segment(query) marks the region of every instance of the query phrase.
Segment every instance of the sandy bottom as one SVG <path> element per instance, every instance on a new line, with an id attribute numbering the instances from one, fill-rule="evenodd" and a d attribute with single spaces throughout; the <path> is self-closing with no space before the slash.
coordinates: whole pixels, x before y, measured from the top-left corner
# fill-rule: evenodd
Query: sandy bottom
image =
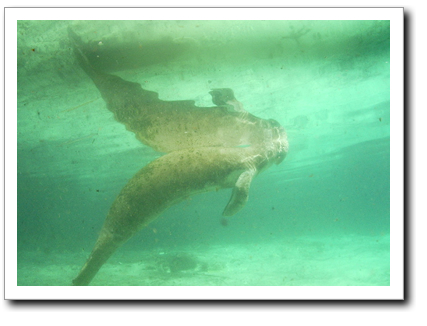
<path id="1" fill-rule="evenodd" d="M 362 236 L 330 237 L 302 237 L 274 242 L 255 244 L 232 244 L 193 248 L 176 248 L 172 250 L 132 251 L 119 250 L 101 269 L 92 282 L 92 286 L 267 286 L 390 286 L 390 256 L 389 235 L 373 237 Z M 36 251 L 19 253 L 18 268 L 18 286 L 68 286 L 79 271 L 87 257 L 87 253 L 61 253 L 57 252 L 45 253 Z"/>

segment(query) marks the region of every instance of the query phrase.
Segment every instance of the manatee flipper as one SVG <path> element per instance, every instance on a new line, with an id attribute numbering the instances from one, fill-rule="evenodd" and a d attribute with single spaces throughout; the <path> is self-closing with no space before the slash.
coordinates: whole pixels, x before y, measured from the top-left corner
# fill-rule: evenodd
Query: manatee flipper
<path id="1" fill-rule="evenodd" d="M 212 89 L 209 93 L 211 94 L 213 103 L 218 106 L 226 105 L 228 101 L 235 99 L 233 90 L 229 88 L 218 88 L 216 89 Z"/>
<path id="2" fill-rule="evenodd" d="M 216 89 L 212 89 L 209 93 L 211 94 L 213 103 L 218 106 L 223 106 L 227 108 L 229 112 L 234 112 L 247 113 L 247 111 L 243 108 L 243 104 L 240 102 L 235 98 L 233 90 L 229 88 L 220 88 Z"/>
<path id="3" fill-rule="evenodd" d="M 231 197 L 228 203 L 223 212 L 222 216 L 230 216 L 234 215 L 242 209 L 248 200 L 249 189 L 252 180 L 256 173 L 256 169 L 251 169 L 242 173 L 239 177 L 233 189 Z"/>

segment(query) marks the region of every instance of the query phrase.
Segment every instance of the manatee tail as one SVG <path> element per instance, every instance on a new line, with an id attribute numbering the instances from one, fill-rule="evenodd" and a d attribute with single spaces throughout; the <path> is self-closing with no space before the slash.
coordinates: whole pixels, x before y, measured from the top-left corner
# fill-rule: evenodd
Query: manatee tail
<path id="1" fill-rule="evenodd" d="M 89 257 L 78 275 L 72 282 L 74 286 L 85 286 L 89 284 L 102 266 L 110 257 L 125 241 L 119 241 L 115 240 L 112 236 L 105 235 L 101 235 L 97 241 L 94 248 L 91 253 L 90 257 Z"/>
<path id="2" fill-rule="evenodd" d="M 135 101 L 139 100 L 143 103 L 163 102 L 158 99 L 158 93 L 142 89 L 140 84 L 123 80 L 123 79 L 117 76 L 106 73 L 96 69 L 86 55 L 86 50 L 88 47 L 76 33 L 70 28 L 68 28 L 68 35 L 73 47 L 75 56 L 80 66 L 93 81 L 96 86 L 99 90 L 103 98 L 106 102 L 109 110 L 115 113 L 115 111 L 119 109 L 123 111 L 130 109 L 133 113 L 135 110 L 135 103 L 131 103 L 129 108 L 125 106 L 128 104 L 129 99 Z M 121 122 L 124 123 L 121 119 L 117 119 Z M 127 115 L 128 111 L 123 114 Z"/>
<path id="3" fill-rule="evenodd" d="M 85 53 L 85 44 L 77 34 L 76 34 L 69 26 L 68 31 L 69 38 L 72 44 L 75 56 L 77 59 L 79 64 L 84 71 L 93 79 L 95 78 L 98 73 L 92 66 Z"/>

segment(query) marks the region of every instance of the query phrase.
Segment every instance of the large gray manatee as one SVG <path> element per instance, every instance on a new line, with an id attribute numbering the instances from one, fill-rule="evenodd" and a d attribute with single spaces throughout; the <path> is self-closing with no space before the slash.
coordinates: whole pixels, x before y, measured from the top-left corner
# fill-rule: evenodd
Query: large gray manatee
<path id="1" fill-rule="evenodd" d="M 93 250 L 79 274 L 73 281 L 73 285 L 88 285 L 107 259 L 126 241 L 156 218 L 167 208 L 194 194 L 225 188 L 233 188 L 231 197 L 223 212 L 225 216 L 232 216 L 242 209 L 248 199 L 249 188 L 253 177 L 273 164 L 280 164 L 288 152 L 288 143 L 285 130 L 277 121 L 261 119 L 250 114 L 244 110 L 242 104 L 235 99 L 231 89 L 214 89 L 211 93 L 215 107 L 209 108 L 196 107 L 193 101 L 165 101 L 159 100 L 157 93 L 142 89 L 140 85 L 94 69 L 82 50 L 80 38 L 70 30 L 70 35 L 78 61 L 84 70 L 95 83 L 107 105 L 108 109 L 114 113 L 116 119 L 132 131 L 141 142 L 159 151 L 167 153 L 141 169 L 122 190 L 113 203 Z"/>
<path id="2" fill-rule="evenodd" d="M 235 148 L 208 147 L 175 151 L 162 156 L 141 169 L 128 183 L 122 190 L 113 203 L 94 248 L 80 273 L 73 281 L 73 285 L 88 285 L 97 272 L 114 251 L 141 229 L 145 227 L 167 208 L 194 194 L 225 188 L 234 188 L 230 200 L 225 209 L 223 214 L 227 216 L 236 214 L 245 204 L 248 198 L 249 187 L 253 177 L 273 163 L 279 163 L 282 159 L 282 153 L 278 150 L 253 147 Z M 278 137 L 272 140 L 272 146 L 281 147 L 281 135 L 275 135 Z"/>
<path id="3" fill-rule="evenodd" d="M 180 149 L 206 147 L 225 147 L 248 146 L 264 141 L 265 130 L 273 127 L 281 128 L 278 122 L 258 118 L 244 110 L 242 104 L 236 100 L 232 90 L 227 88 L 219 89 L 213 89 L 210 93 L 216 107 L 196 107 L 194 101 L 189 100 L 177 101 L 166 101 L 160 100 L 156 92 L 143 89 L 140 84 L 123 80 L 122 78 L 96 70 L 88 60 L 83 50 L 85 47 L 80 38 L 70 29 L 69 34 L 74 47 L 74 52 L 80 65 L 92 80 L 100 92 L 110 111 L 114 113 L 115 119 L 125 125 L 128 130 L 134 132 L 138 140 L 160 152 L 166 153 Z"/>

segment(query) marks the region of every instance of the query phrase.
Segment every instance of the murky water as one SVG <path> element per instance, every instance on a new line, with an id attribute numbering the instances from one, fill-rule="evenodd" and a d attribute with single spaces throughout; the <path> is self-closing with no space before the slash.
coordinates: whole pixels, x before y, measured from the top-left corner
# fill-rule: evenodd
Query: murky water
<path id="1" fill-rule="evenodd" d="M 89 45 L 97 68 L 141 84 L 143 88 L 157 92 L 162 100 L 194 100 L 198 106 L 212 106 L 209 91 L 213 88 L 233 88 L 236 97 L 249 112 L 264 119 L 275 119 L 287 130 L 290 147 L 286 160 L 259 175 L 252 183 L 247 204 L 237 215 L 224 219 L 221 214 L 231 194 L 231 189 L 193 196 L 169 209 L 116 252 L 93 280 L 92 285 L 389 285 L 390 153 L 390 78 L 389 21 L 181 21 L 95 22 L 21 21 L 18 25 L 18 285 L 70 285 L 90 253 L 113 200 L 131 177 L 140 169 L 161 154 L 142 144 L 114 118 L 94 85 L 75 61 L 67 35 L 69 24 Z"/>

